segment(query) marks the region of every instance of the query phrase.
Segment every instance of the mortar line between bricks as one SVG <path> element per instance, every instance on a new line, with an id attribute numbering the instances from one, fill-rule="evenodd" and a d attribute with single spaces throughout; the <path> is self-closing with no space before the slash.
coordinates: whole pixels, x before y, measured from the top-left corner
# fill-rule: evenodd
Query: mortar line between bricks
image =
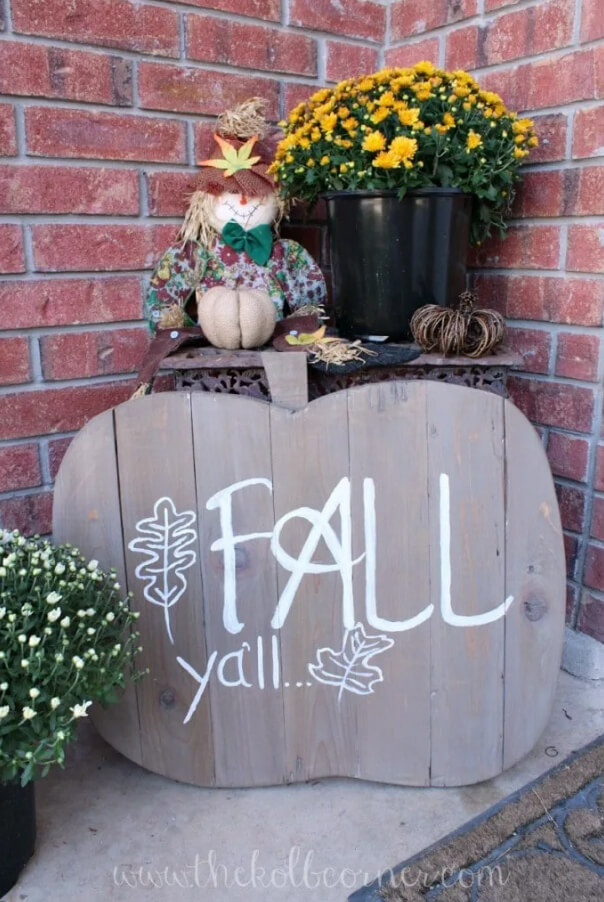
<path id="1" fill-rule="evenodd" d="M 4 13 L 5 29 L 4 35 L 13 35 L 12 11 L 11 6 L 9 0 L 3 0 Z"/>
<path id="2" fill-rule="evenodd" d="M 581 46 L 580 34 L 582 15 L 584 4 L 583 0 L 580 2 L 576 2 L 574 8 L 574 16 L 572 34 L 572 41 L 574 45 L 578 47 Z"/>
<path id="3" fill-rule="evenodd" d="M 600 332 L 604 335 L 604 331 L 601 325 L 579 325 L 572 323 L 559 322 L 550 320 L 531 320 L 513 319 L 508 316 L 508 325 L 512 328 L 516 328 L 529 329 L 543 332 L 549 334 L 558 334 L 562 332 L 571 334 L 584 335 L 586 330 L 590 330 L 588 334 L 592 334 Z"/>
<path id="4" fill-rule="evenodd" d="M 118 321 L 83 324 L 84 323 L 46 326 L 17 327 L 16 329 L 0 329 L 0 338 L 8 338 L 15 337 L 15 332 L 23 333 L 30 337 L 44 337 L 57 335 L 82 334 L 93 332 L 117 332 L 127 330 L 147 331 L 147 323 L 142 320 L 125 320 Z"/>
<path id="5" fill-rule="evenodd" d="M 47 438 L 49 441 L 57 439 L 58 440 L 66 438 L 73 438 L 78 434 L 79 430 L 69 430 L 50 434 L 45 434 L 42 436 L 31 436 L 15 438 L 11 439 L 3 438 L 0 439 L 0 450 L 10 447 L 25 446 L 39 441 L 43 438 Z"/>
<path id="6" fill-rule="evenodd" d="M 39 440 L 39 456 L 40 468 L 43 484 L 45 486 L 51 486 L 54 484 L 50 474 L 50 464 L 49 441 L 46 436 Z"/>
<path id="7" fill-rule="evenodd" d="M 46 381 L 42 383 L 27 383 L 10 386 L 3 386 L 0 390 L 0 397 L 18 394 L 23 395 L 44 393 L 50 391 L 71 388 L 92 388 L 104 386 L 108 384 L 124 383 L 134 380 L 136 373 L 132 372 L 128 374 L 120 374 L 99 375 L 92 377 L 83 377 L 66 380 L 58 380 L 51 382 Z"/>
<path id="8" fill-rule="evenodd" d="M 280 20 L 281 24 L 285 27 L 289 26 L 290 22 L 289 9 L 289 0 L 281 0 L 280 5 Z"/>
<path id="9" fill-rule="evenodd" d="M 519 370 L 513 370 L 513 377 L 524 381 L 528 380 L 533 382 L 538 381 L 544 383 L 576 387 L 591 390 L 594 395 L 594 403 L 596 399 L 598 385 L 596 382 L 590 382 L 585 380 L 575 379 L 565 376 L 551 374 L 535 373 L 529 373 Z M 591 429 L 582 435 L 592 436 Z M 543 424 L 550 426 L 553 424 Z"/>
<path id="10" fill-rule="evenodd" d="M 40 346 L 38 336 L 35 332 L 26 334 L 29 339 L 31 374 L 32 378 L 30 384 L 41 384 L 45 381 L 43 371 Z"/>

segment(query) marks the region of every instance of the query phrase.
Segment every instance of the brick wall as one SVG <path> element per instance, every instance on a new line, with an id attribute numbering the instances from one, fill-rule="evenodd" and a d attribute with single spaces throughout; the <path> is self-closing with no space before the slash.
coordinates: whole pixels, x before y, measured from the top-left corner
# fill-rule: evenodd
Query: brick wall
<path id="1" fill-rule="evenodd" d="M 604 18 L 598 0 L 231 0 L 0 0 L 0 385 L 0 523 L 30 531 L 49 532 L 53 479 L 72 435 L 94 414 L 127 398 L 148 339 L 141 323 L 142 300 L 151 266 L 174 236 L 195 178 L 195 160 L 212 153 L 212 117 L 229 104 L 256 93 L 266 97 L 275 120 L 319 85 L 387 65 L 405 65 L 424 59 L 473 71 L 484 85 L 501 93 L 510 107 L 535 115 L 541 140 L 517 203 L 508 239 L 478 248 L 472 259 L 475 284 L 482 300 L 507 313 L 512 344 L 525 355 L 524 371 L 511 380 L 514 399 L 540 429 L 558 485 L 568 555 L 570 624 L 604 641 L 603 241 L 604 187 Z M 289 229 L 326 265 L 320 218 Z"/>

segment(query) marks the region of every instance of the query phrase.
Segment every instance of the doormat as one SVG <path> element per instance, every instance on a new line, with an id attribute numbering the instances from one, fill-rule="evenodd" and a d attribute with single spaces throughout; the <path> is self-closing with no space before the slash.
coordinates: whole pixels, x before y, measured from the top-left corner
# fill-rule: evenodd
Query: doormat
<path id="1" fill-rule="evenodd" d="M 378 881 L 352 894 L 348 902 L 529 902 L 602 902 L 604 897 L 604 736 L 572 755 L 559 765 L 424 851 L 393 868 Z"/>

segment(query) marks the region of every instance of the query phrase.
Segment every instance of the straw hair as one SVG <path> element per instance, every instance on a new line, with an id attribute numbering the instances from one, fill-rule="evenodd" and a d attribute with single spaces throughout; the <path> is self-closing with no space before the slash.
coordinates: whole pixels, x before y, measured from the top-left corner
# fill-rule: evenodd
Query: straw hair
<path id="1" fill-rule="evenodd" d="M 260 140 L 266 135 L 268 128 L 265 116 L 266 102 L 262 97 L 252 97 L 230 109 L 225 111 L 218 117 L 216 131 L 221 135 L 226 137 L 230 136 L 245 139 L 255 136 Z"/>

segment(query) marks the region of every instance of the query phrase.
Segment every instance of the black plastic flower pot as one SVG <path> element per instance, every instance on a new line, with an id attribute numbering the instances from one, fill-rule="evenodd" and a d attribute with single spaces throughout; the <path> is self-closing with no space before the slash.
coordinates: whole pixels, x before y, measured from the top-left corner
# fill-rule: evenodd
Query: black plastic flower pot
<path id="1" fill-rule="evenodd" d="M 466 260 L 470 233 L 471 197 L 454 188 L 427 188 L 408 192 L 401 202 L 394 191 L 329 192 L 324 195 L 327 204 L 336 326 L 345 337 L 380 337 L 395 341 L 411 339 L 409 324 L 414 311 L 428 302 L 444 306 L 453 304 L 466 286 Z"/>
<path id="2" fill-rule="evenodd" d="M 24 788 L 18 783 L 0 783 L 0 898 L 7 894 L 16 883 L 25 865 L 34 853 L 36 834 L 34 782 L 30 782 Z"/>

